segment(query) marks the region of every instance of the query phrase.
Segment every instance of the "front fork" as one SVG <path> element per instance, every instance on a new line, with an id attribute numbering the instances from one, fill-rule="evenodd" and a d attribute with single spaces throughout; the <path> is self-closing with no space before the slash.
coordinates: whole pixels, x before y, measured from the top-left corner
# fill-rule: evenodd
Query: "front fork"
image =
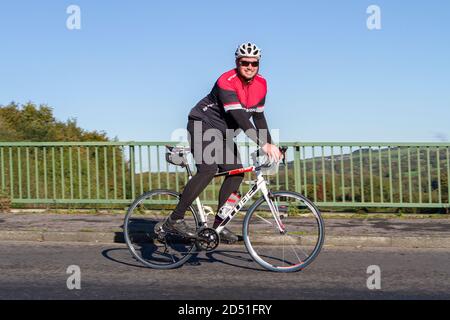
<path id="1" fill-rule="evenodd" d="M 272 192 L 268 190 L 266 181 L 262 178 L 258 177 L 258 181 L 260 181 L 260 188 L 266 201 L 267 202 L 276 222 L 280 234 L 284 234 L 286 233 L 286 229 L 282 221 L 281 222 L 280 214 L 278 208 L 278 207 L 275 202 L 275 198 L 272 193 Z"/>

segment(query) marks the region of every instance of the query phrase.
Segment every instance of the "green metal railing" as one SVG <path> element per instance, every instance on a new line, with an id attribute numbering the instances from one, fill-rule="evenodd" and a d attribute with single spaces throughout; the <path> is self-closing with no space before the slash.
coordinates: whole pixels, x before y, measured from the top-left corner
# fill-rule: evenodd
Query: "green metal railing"
<path id="1" fill-rule="evenodd" d="M 285 189 L 300 192 L 322 207 L 369 207 L 386 208 L 395 207 L 450 208 L 450 189 L 448 181 L 450 174 L 450 143 L 358 143 L 279 143 L 288 147 L 287 158 L 289 164 L 280 167 L 278 174 L 268 177 L 272 189 Z M 186 172 L 181 168 L 168 164 L 165 160 L 165 146 L 174 142 L 76 142 L 64 143 L 50 142 L 34 143 L 30 142 L 0 143 L 0 190 L 10 196 L 13 204 L 130 204 L 132 200 L 145 191 L 158 188 L 182 190 L 188 179 Z M 200 196 L 205 203 L 216 204 L 221 183 L 216 178 Z M 256 148 L 241 142 L 239 146 L 244 166 L 249 164 L 249 154 Z M 241 193 L 246 192 L 250 186 L 244 183 L 240 188 Z M 246 173 L 248 181 L 252 173 Z"/>

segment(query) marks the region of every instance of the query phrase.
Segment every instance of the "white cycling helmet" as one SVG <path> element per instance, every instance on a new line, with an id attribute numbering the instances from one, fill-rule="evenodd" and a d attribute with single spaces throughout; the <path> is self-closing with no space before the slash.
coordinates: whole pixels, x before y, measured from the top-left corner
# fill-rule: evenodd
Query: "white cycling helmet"
<path id="1" fill-rule="evenodd" d="M 248 57 L 260 59 L 261 57 L 261 49 L 256 46 L 255 44 L 248 42 L 241 44 L 237 49 L 235 53 L 236 59 L 238 59 L 242 57 Z"/>

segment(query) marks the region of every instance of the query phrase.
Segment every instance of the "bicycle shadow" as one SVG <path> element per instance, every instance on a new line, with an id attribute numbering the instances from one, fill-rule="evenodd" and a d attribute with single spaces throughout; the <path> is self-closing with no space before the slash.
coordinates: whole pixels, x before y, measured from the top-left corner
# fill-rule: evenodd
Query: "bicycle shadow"
<path id="1" fill-rule="evenodd" d="M 157 236 L 154 230 L 158 220 L 139 217 L 129 220 L 128 228 L 129 236 L 137 245 L 135 250 L 139 252 L 140 256 L 158 263 L 166 263 L 169 256 L 164 252 L 160 252 L 161 247 L 156 246 L 154 242 Z M 190 259 L 184 264 L 190 266 L 200 266 L 207 263 L 221 263 L 225 265 L 247 270 L 260 271 L 268 271 L 260 267 L 255 263 L 246 250 L 242 251 L 231 249 L 217 249 L 210 252 L 202 252 L 194 253 Z M 108 249 L 103 251 L 102 255 L 109 260 L 129 266 L 135 267 L 148 268 L 133 257 L 127 248 L 115 249 Z M 181 241 L 177 236 L 171 241 L 166 241 L 167 245 L 176 251 L 183 252 L 187 252 L 186 250 L 189 245 L 186 241 Z M 128 257 L 132 259 L 135 263 L 126 262 L 110 257 L 109 253 L 118 250 L 124 250 L 128 251 Z M 116 233 L 115 241 L 122 242 L 124 234 Z M 251 264 L 255 266 L 247 266 Z"/>
<path id="2" fill-rule="evenodd" d="M 195 253 L 183 266 L 198 267 L 203 266 L 207 264 L 218 263 L 246 270 L 261 271 L 268 272 L 270 271 L 258 267 L 246 251 L 231 249 L 229 250 L 226 249 L 222 250 L 216 250 L 209 252 L 205 252 Z M 145 266 L 141 263 L 133 258 L 128 248 L 109 248 L 111 249 L 106 249 L 101 252 L 102 256 L 110 261 L 131 267 L 134 267 L 146 269 L 152 269 Z M 119 258 L 110 253 L 116 253 L 119 252 L 123 252 Z M 249 263 L 255 264 L 255 267 L 244 265 L 242 264 L 251 264 Z M 184 267 L 182 266 L 178 268 Z"/>
<path id="3" fill-rule="evenodd" d="M 215 251 L 207 252 L 205 255 L 211 260 L 222 263 L 222 264 L 243 269 L 248 270 L 268 272 L 268 270 L 263 269 L 258 266 L 249 255 L 247 251 L 227 250 L 213 250 Z M 251 263 L 255 265 L 255 267 L 245 266 L 238 262 L 249 264 Z M 215 256 L 222 256 L 224 259 L 219 259 Z"/>

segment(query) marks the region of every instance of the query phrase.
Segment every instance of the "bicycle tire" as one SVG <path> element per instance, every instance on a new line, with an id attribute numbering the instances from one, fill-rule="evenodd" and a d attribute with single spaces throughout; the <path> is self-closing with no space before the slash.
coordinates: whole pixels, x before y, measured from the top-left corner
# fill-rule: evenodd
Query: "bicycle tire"
<path id="1" fill-rule="evenodd" d="M 150 217 L 146 217 L 137 213 L 137 208 L 145 203 L 146 200 L 151 201 L 149 198 L 158 197 L 160 202 L 162 197 L 168 196 L 175 198 L 178 203 L 180 195 L 177 191 L 162 189 L 157 189 L 145 193 L 139 196 L 131 205 L 128 209 L 124 222 L 124 238 L 129 250 L 134 258 L 146 266 L 155 269 L 172 269 L 180 267 L 192 257 L 196 252 L 196 246 L 194 242 L 185 239 L 179 238 L 177 245 L 189 244 L 185 252 L 180 253 L 180 257 L 175 258 L 173 254 L 160 253 L 155 251 L 163 246 L 167 249 L 167 240 L 168 236 L 164 237 L 164 241 L 160 242 L 157 234 L 154 229 L 158 223 L 162 223 L 167 217 L 167 215 L 158 216 L 157 212 Z M 191 222 L 198 231 L 199 225 L 198 212 L 190 205 L 189 210 L 193 219 Z M 140 239 L 141 243 L 135 243 L 134 239 Z M 170 212 L 176 204 L 172 204 L 171 209 L 165 211 Z M 174 200 L 168 201 L 164 199 L 167 203 L 176 201 Z"/>
<path id="2" fill-rule="evenodd" d="M 269 220 L 271 215 L 274 220 L 269 204 L 265 210 L 263 204 L 267 204 L 266 199 L 262 197 L 255 201 L 248 210 L 244 219 L 243 226 L 243 236 L 245 245 L 253 260 L 265 269 L 276 272 L 293 272 L 301 270 L 308 266 L 317 256 L 322 248 L 325 236 L 324 223 L 319 210 L 314 203 L 299 193 L 288 191 L 279 191 L 270 193 L 275 198 L 290 198 L 298 201 L 298 203 L 285 201 L 279 201 L 275 203 L 289 203 L 288 207 L 284 209 L 283 215 L 286 215 L 285 220 L 281 222 L 286 226 L 287 234 L 281 234 L 274 223 Z M 283 254 L 282 258 L 276 257 L 272 254 L 266 253 L 275 251 L 277 246 L 283 246 Z M 285 257 L 284 244 L 287 244 L 293 253 L 291 258 Z M 308 254 L 302 249 L 296 251 L 295 248 L 301 248 L 300 246 L 307 248 L 310 253 Z M 297 253 L 305 254 L 306 258 L 302 260 Z M 283 266 L 292 260 L 299 260 L 294 262 L 289 266 Z M 296 210 L 300 212 L 297 217 L 293 210 Z M 271 239 L 277 243 L 266 243 Z M 267 219 L 263 218 L 263 214 L 268 215 Z M 303 211 L 309 211 L 309 213 L 300 213 Z M 304 210 L 301 204 L 304 204 Z M 287 220 L 292 217 L 290 221 Z"/>

